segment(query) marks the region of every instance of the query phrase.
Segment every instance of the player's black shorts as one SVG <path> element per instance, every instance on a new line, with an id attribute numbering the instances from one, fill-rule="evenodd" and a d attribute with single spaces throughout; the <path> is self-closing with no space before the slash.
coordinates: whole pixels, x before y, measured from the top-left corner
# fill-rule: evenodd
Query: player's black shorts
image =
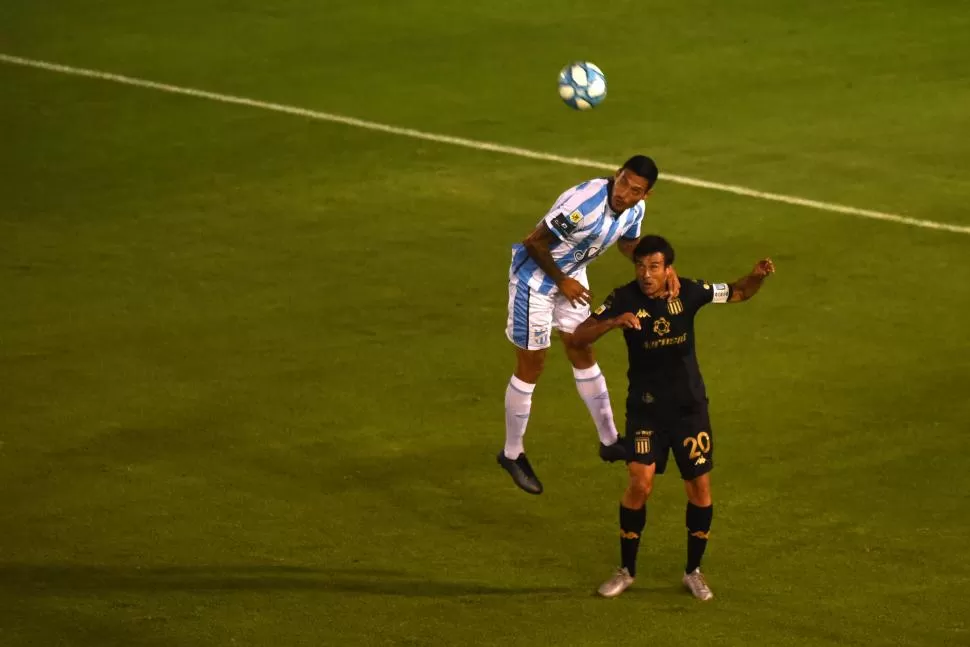
<path id="1" fill-rule="evenodd" d="M 711 428 L 707 406 L 702 406 L 692 411 L 675 413 L 663 412 L 650 407 L 628 408 L 624 441 L 631 461 L 648 465 L 656 463 L 656 473 L 664 474 L 670 453 L 672 452 L 683 480 L 692 480 L 713 470 L 713 432 Z"/>

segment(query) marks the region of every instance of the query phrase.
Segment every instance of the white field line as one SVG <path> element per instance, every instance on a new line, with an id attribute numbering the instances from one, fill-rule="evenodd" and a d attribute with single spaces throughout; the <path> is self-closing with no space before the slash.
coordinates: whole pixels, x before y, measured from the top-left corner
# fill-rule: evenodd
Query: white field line
<path id="1" fill-rule="evenodd" d="M 562 156 L 494 143 L 431 133 L 302 108 L 167 84 L 136 78 L 9 55 L 0 53 L 0 62 L 70 75 L 107 81 L 164 92 L 298 116 L 310 119 L 342 124 L 358 128 L 473 149 L 568 165 L 612 171 L 619 165 L 585 159 Z M 669 182 L 764 200 L 860 217 L 961 234 L 970 234 L 970 227 L 908 217 L 901 215 L 864 209 L 781 194 L 764 192 L 741 186 L 725 184 L 672 174 L 664 173 L 660 177 Z"/>

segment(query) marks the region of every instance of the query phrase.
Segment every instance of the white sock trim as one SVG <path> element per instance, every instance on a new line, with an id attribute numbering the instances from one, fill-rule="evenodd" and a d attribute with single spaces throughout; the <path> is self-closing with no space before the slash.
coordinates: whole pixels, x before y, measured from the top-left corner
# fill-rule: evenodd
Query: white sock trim
<path id="1" fill-rule="evenodd" d="M 524 395 L 533 394 L 536 384 L 527 383 L 513 375 L 509 382 L 509 386 L 514 390 Z"/>
<path id="2" fill-rule="evenodd" d="M 589 381 L 597 378 L 603 373 L 597 363 L 594 363 L 594 365 L 586 369 L 579 369 L 573 366 L 573 373 L 576 381 Z"/>

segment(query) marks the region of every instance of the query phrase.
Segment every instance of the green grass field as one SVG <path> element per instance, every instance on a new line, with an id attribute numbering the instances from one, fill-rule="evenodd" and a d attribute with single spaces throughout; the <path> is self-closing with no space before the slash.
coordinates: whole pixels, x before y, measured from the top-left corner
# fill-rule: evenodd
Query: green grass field
<path id="1" fill-rule="evenodd" d="M 514 358 L 504 334 L 509 246 L 528 232 L 562 190 L 599 172 L 0 63 L 0 603 L 0 645 L 763 645 L 970 645 L 969 305 L 970 236 L 792 206 L 661 181 L 649 206 L 647 228 L 674 241 L 681 275 L 733 281 L 763 255 L 773 256 L 779 271 L 751 303 L 701 314 L 699 351 L 717 432 L 716 516 L 704 568 L 718 599 L 699 604 L 681 589 L 684 494 L 675 474 L 657 482 L 636 586 L 616 601 L 593 595 L 618 561 L 616 510 L 626 472 L 598 462 L 595 432 L 557 347 L 537 391 L 526 445 L 547 492 L 527 497 L 494 462 L 503 439 L 502 399 Z M 241 0 L 101 2 L 5 0 L 0 6 L 0 52 L 424 130 L 612 163 L 645 151 L 671 173 L 964 226 L 970 225 L 970 11 L 958 0 L 856 0 L 849 2 L 512 2 Z M 608 73 L 610 96 L 600 109 L 580 115 L 560 105 L 555 73 L 571 59 L 592 59 Z M 620 338 L 610 336 L 597 347 L 621 419 L 626 355 Z M 595 295 L 631 277 L 631 267 L 613 252 L 590 268 Z"/>

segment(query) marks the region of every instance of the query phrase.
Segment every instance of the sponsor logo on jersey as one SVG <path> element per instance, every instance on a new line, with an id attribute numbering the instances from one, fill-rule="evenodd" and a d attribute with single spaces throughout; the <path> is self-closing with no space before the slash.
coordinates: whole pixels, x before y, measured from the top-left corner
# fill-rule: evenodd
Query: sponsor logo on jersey
<path id="1" fill-rule="evenodd" d="M 688 339 L 688 333 L 684 333 L 678 336 L 651 340 L 644 343 L 644 349 L 651 350 L 664 347 L 679 345 L 685 343 Z"/>
<path id="2" fill-rule="evenodd" d="M 670 322 L 666 318 L 662 317 L 655 321 L 653 328 L 653 332 L 659 336 L 663 336 L 671 332 Z"/>
<path id="3" fill-rule="evenodd" d="M 644 309 L 640 309 L 636 312 L 636 316 L 641 319 L 646 318 L 650 318 L 650 314 Z"/>

